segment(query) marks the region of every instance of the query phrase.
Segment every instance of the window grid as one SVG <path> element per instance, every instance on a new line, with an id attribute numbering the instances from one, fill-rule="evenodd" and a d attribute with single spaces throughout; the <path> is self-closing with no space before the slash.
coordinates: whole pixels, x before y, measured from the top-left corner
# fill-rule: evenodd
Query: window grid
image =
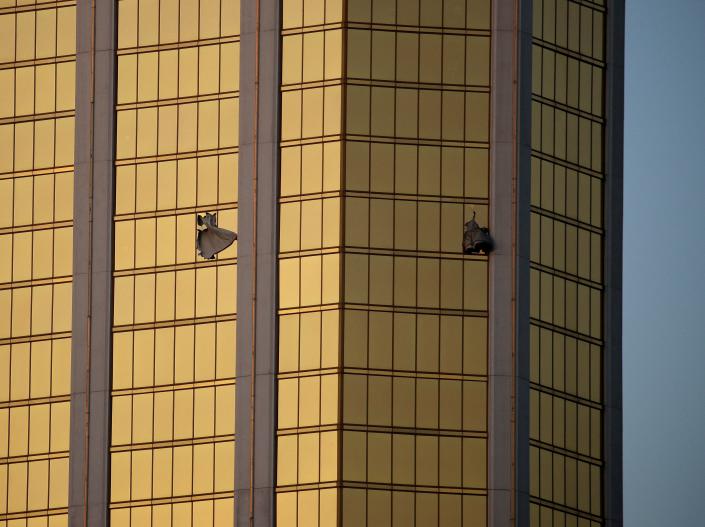
<path id="1" fill-rule="evenodd" d="M 280 224 L 280 328 L 278 525 L 364 525 L 378 522 L 410 525 L 459 524 L 462 518 L 484 526 L 486 462 L 486 258 L 463 257 L 459 247 L 463 223 L 474 211 L 487 218 L 489 47 L 488 4 L 477 1 L 467 8 L 476 24 L 466 25 L 466 3 L 446 1 L 439 19 L 433 12 L 441 3 L 426 3 L 409 10 L 393 2 L 350 3 L 342 29 L 343 106 L 319 104 L 323 114 L 323 132 L 305 122 L 307 102 L 321 96 L 310 90 L 320 89 L 339 96 L 331 70 L 337 71 L 338 52 L 329 50 L 329 42 L 337 42 L 337 20 L 326 14 L 339 3 L 328 1 L 320 12 L 309 2 L 284 2 L 283 44 L 281 217 Z M 415 65 L 415 77 L 395 69 L 397 42 L 444 40 L 461 43 L 460 63 L 447 68 L 449 73 L 419 78 L 419 65 L 432 66 L 413 45 L 405 47 Z M 337 435 L 337 446 L 324 453 L 331 466 L 323 465 L 312 475 L 301 462 L 290 464 L 297 441 L 312 431 Z M 306 50 L 306 42 L 322 42 L 313 68 L 288 49 Z M 443 105 L 460 104 L 460 126 L 443 110 Z M 476 61 L 465 75 L 466 46 L 475 52 Z M 443 20 L 455 22 L 453 9 L 461 9 L 460 25 L 443 27 Z M 338 121 L 345 139 L 342 153 L 337 153 Z M 311 292 L 310 269 L 324 281 Z M 342 120 L 327 114 L 342 110 Z M 479 52 L 466 42 L 481 43 Z"/>
<path id="2" fill-rule="evenodd" d="M 0 524 L 58 527 L 67 524 L 71 332 L 73 152 L 75 61 L 75 3 L 17 6 L 15 2 L 6 2 L 0 10 L 0 139 Z"/>
<path id="3" fill-rule="evenodd" d="M 342 46 L 340 1 L 314 2 L 283 1 L 281 105 L 282 109 L 280 195 L 279 294 L 279 344 L 277 470 L 277 525 L 334 525 L 338 514 L 339 453 L 341 440 L 338 423 L 340 379 L 339 369 L 340 307 L 340 270 L 342 263 L 340 244 L 342 199 L 341 162 Z"/>
<path id="4" fill-rule="evenodd" d="M 111 472 L 111 522 L 115 525 L 232 525 L 234 521 L 234 456 L 236 281 L 237 248 L 233 245 L 211 262 L 197 258 L 195 247 L 195 215 L 217 211 L 219 226 L 237 231 L 237 188 L 239 57 L 239 3 L 222 0 L 162 0 L 158 2 L 120 0 L 118 4 L 116 191 L 114 227 L 115 231 Z"/>
<path id="5" fill-rule="evenodd" d="M 603 281 L 603 161 L 604 91 L 604 26 L 606 13 L 602 3 L 574 2 L 570 0 L 534 0 L 533 55 L 531 246 L 530 491 L 532 525 L 554 527 L 595 527 L 604 523 L 602 508 L 603 424 L 602 373 L 603 347 L 602 323 Z"/>

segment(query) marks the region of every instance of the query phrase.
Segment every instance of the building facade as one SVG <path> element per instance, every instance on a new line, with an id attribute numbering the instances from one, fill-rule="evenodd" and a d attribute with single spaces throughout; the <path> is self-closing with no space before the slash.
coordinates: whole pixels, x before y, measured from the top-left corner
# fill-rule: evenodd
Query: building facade
<path id="1" fill-rule="evenodd" d="M 50 1 L 0 1 L 0 527 L 120 526 L 274 526 L 621 527 L 621 266 L 624 3 L 617 0 L 88 0 Z M 219 226 L 238 232 L 238 242 L 208 261 L 195 252 L 196 215 L 216 212 Z M 487 256 L 462 252 L 463 225 L 474 216 L 492 235 L 495 249 Z"/>

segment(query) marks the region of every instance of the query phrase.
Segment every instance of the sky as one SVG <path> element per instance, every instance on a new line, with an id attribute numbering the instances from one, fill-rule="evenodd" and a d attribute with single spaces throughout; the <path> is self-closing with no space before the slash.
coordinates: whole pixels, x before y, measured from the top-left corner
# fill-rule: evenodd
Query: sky
<path id="1" fill-rule="evenodd" d="M 705 79 L 705 0 L 627 0 L 626 29 L 625 112 L 623 328 L 624 432 L 624 527 L 705 526 Z"/>

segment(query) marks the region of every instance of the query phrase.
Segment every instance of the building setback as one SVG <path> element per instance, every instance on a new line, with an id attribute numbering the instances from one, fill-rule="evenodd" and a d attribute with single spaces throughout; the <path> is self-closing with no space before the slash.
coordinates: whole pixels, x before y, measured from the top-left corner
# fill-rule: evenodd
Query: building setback
<path id="1" fill-rule="evenodd" d="M 614 0 L 90 0 L 18 2 L 0 3 L 0 527 L 122 526 L 435 527 L 618 527 L 622 526 L 621 323 L 624 1 Z M 207 261 L 196 253 L 196 215 L 215 212 L 219 226 L 239 233 L 236 243 Z M 472 218 L 488 229 L 494 246 L 490 254 L 463 254 L 463 225 Z"/>

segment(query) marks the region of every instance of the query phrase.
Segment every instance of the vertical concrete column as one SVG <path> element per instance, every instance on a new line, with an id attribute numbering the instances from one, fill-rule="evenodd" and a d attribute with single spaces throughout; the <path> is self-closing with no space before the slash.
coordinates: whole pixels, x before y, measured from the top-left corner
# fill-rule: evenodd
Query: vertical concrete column
<path id="1" fill-rule="evenodd" d="M 607 3 L 606 48 L 607 52 L 606 91 L 604 220 L 605 231 L 604 252 L 604 266 L 605 292 L 603 298 L 604 335 L 603 376 L 605 412 L 604 410 L 603 435 L 605 461 L 603 474 L 604 496 L 603 504 L 607 527 L 622 527 L 623 516 L 622 385 L 622 336 L 623 186 L 623 130 L 624 108 L 624 54 L 625 8 L 624 0 L 615 0 Z"/>
<path id="2" fill-rule="evenodd" d="M 113 206 L 115 61 L 115 20 L 117 3 L 110 0 L 77 0 L 77 37 L 75 146 L 72 357 L 69 492 L 69 523 L 72 527 L 81 525 L 102 526 L 108 524 L 110 416 L 110 384 L 111 358 Z"/>
<path id="3" fill-rule="evenodd" d="M 516 227 L 517 231 L 515 260 L 516 304 L 517 319 L 515 345 L 517 350 L 515 359 L 516 371 L 516 420 L 515 425 L 516 443 L 515 447 L 516 517 L 515 524 L 519 527 L 528 527 L 530 515 L 529 505 L 530 485 L 529 463 L 530 391 L 530 232 L 531 164 L 532 40 L 532 0 L 522 0 L 519 5 L 517 42 L 518 46 L 517 97 L 518 117 L 516 142 L 518 150 L 516 188 Z"/>
<path id="4" fill-rule="evenodd" d="M 526 526 L 529 519 L 528 433 L 529 391 L 529 229 L 530 172 L 531 0 L 494 0 L 492 6 L 491 140 L 490 150 L 490 231 L 495 241 L 495 251 L 490 255 L 489 314 L 489 396 L 488 431 L 489 435 L 488 462 L 488 525 L 492 527 Z"/>
<path id="5" fill-rule="evenodd" d="M 241 5 L 240 89 L 240 119 L 238 225 L 238 271 L 236 379 L 236 417 L 235 502 L 237 526 L 274 526 L 276 431 L 276 410 L 278 244 L 279 131 L 280 127 L 279 96 L 280 56 L 280 0 L 242 0 Z"/>

